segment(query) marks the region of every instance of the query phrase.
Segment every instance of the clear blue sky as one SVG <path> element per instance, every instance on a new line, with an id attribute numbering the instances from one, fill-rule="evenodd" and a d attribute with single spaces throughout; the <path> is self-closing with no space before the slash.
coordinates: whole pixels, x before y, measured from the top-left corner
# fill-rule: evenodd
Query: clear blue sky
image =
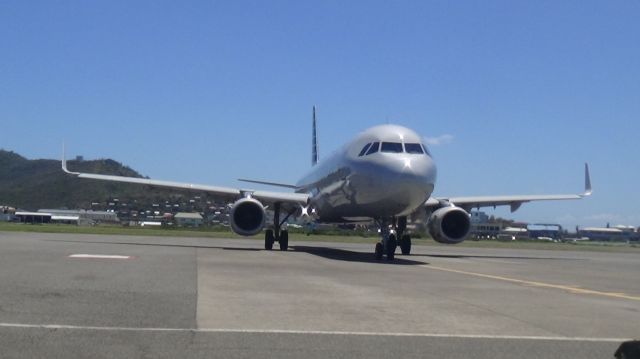
<path id="1" fill-rule="evenodd" d="M 153 178 L 232 186 L 242 177 L 292 183 L 310 167 L 310 121 L 312 104 L 318 105 L 320 156 L 325 155 L 366 127 L 387 122 L 409 126 L 428 138 L 449 137 L 431 148 L 440 169 L 436 195 L 474 195 L 568 193 L 581 192 L 583 162 L 590 162 L 594 186 L 594 197 L 584 201 L 526 204 L 512 216 L 507 210 L 491 210 L 487 213 L 533 222 L 559 222 L 567 226 L 618 224 L 640 225 L 639 157 L 640 109 L 640 2 L 635 0 L 601 1 L 204 1 L 0 1 L 0 146 L 31 158 L 58 158 L 63 138 L 68 144 L 69 156 L 80 154 L 88 158 L 113 158 Z"/>

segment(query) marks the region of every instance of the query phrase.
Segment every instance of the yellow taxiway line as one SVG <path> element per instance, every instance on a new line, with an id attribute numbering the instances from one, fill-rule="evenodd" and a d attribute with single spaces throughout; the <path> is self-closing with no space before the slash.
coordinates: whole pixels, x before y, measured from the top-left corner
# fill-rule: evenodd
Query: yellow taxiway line
<path id="1" fill-rule="evenodd" d="M 640 297 L 629 295 L 624 293 L 610 292 L 606 292 L 588 289 L 579 288 L 574 286 L 547 283 L 536 281 L 523 280 L 514 278 L 466 271 L 430 265 L 420 265 L 424 268 L 473 276 L 503 281 L 525 285 L 546 288 L 558 289 L 573 293 L 595 295 L 629 300 L 640 301 Z"/>

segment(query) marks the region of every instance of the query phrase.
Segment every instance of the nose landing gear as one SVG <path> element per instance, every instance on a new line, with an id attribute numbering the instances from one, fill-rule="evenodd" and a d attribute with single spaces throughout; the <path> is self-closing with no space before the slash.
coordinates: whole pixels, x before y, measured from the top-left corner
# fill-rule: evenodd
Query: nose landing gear
<path id="1" fill-rule="evenodd" d="M 410 255 L 412 243 L 411 245 L 411 239 L 410 235 L 406 234 L 404 236 L 403 234 L 399 242 L 399 245 L 401 249 L 401 253 L 404 255 Z"/>
<path id="2" fill-rule="evenodd" d="M 411 251 L 411 238 L 409 234 L 405 234 L 407 225 L 407 217 L 399 217 L 397 223 L 397 235 L 399 239 L 399 245 L 401 249 L 401 253 L 404 255 L 409 255 Z"/>
<path id="3" fill-rule="evenodd" d="M 409 255 L 411 251 L 411 239 L 409 234 L 405 234 L 407 221 L 407 217 L 400 217 L 398 218 L 375 220 L 379 228 L 381 237 L 381 241 L 375 244 L 375 258 L 380 261 L 385 254 L 388 260 L 393 260 L 395 256 L 395 252 L 398 245 L 400 246 L 402 255 Z"/>

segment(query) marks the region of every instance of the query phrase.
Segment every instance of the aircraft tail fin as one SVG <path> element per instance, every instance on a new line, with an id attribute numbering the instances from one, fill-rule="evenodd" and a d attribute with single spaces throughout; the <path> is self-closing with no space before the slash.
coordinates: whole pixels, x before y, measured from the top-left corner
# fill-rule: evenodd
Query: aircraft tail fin
<path id="1" fill-rule="evenodd" d="M 316 108 L 317 107 L 313 106 L 313 110 L 312 131 L 312 165 L 314 166 L 317 164 L 318 160 L 318 154 L 317 135 L 316 114 Z"/>

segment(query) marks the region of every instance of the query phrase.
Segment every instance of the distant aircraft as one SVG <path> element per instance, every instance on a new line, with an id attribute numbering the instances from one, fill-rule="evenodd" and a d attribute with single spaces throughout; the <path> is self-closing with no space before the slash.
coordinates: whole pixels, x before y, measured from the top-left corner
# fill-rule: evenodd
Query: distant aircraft
<path id="1" fill-rule="evenodd" d="M 385 254 L 388 261 L 393 259 L 397 246 L 400 246 L 402 254 L 409 255 L 411 250 L 411 238 L 407 228 L 407 217 L 424 215 L 430 235 L 439 243 L 454 244 L 463 242 L 471 228 L 469 211 L 474 208 L 510 205 L 512 213 L 524 203 L 532 201 L 581 199 L 592 194 L 588 164 L 585 163 L 585 191 L 581 194 L 555 195 L 529 195 L 462 197 L 431 197 L 436 181 L 436 167 L 434 161 L 419 135 L 411 129 L 396 125 L 381 125 L 367 129 L 327 158 L 318 163 L 315 106 L 313 112 L 312 170 L 294 185 L 252 180 L 242 181 L 289 188 L 294 192 L 278 192 L 251 190 L 118 176 L 73 172 L 68 170 L 63 150 L 62 169 L 67 173 L 80 178 L 131 183 L 211 193 L 215 196 L 233 203 L 230 210 L 230 224 L 235 233 L 245 236 L 251 236 L 260 232 L 267 226 L 264 237 L 264 248 L 270 251 L 277 240 L 280 250 L 286 251 L 288 247 L 288 231 L 281 228 L 291 216 L 312 216 L 318 223 L 341 223 L 373 220 L 378 226 L 381 238 L 375 247 L 375 257 L 380 260 Z M 274 211 L 273 223 L 266 224 L 265 207 Z"/>

